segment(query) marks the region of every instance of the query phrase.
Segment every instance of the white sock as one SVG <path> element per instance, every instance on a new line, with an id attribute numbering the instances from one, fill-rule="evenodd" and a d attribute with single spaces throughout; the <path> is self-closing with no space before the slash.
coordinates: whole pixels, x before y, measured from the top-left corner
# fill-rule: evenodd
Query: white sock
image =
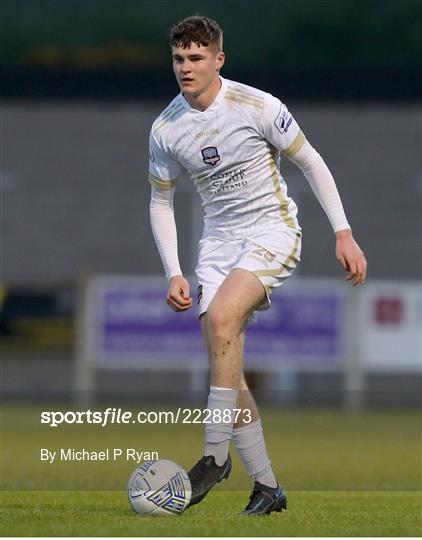
<path id="1" fill-rule="evenodd" d="M 232 439 L 241 458 L 250 476 L 256 481 L 273 488 L 277 487 L 277 481 L 272 470 L 271 465 L 266 448 L 261 421 L 258 420 L 248 425 L 233 429 Z"/>
<path id="2" fill-rule="evenodd" d="M 229 443 L 232 436 L 234 421 L 234 414 L 233 410 L 236 406 L 238 390 L 213 386 L 210 386 L 210 390 L 207 407 L 211 413 L 205 428 L 205 443 L 204 456 L 211 455 L 215 457 L 216 464 L 221 466 L 226 462 L 228 455 Z"/>

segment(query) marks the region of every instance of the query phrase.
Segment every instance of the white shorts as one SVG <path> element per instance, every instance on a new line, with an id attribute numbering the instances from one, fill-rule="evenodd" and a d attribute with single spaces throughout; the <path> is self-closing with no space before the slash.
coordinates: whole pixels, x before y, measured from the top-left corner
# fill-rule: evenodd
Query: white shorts
<path id="1" fill-rule="evenodd" d="M 200 240 L 199 245 L 198 263 L 195 271 L 198 279 L 198 315 L 200 316 L 207 311 L 209 305 L 221 284 L 231 271 L 236 268 L 248 270 L 257 276 L 265 288 L 266 297 L 262 303 L 257 309 L 261 311 L 267 310 L 271 304 L 270 298 L 271 290 L 283 284 L 286 279 L 291 276 L 300 260 L 301 244 L 301 233 L 296 230 L 282 230 L 262 232 L 246 239 L 238 240 L 228 240 L 216 237 L 207 237 Z"/>

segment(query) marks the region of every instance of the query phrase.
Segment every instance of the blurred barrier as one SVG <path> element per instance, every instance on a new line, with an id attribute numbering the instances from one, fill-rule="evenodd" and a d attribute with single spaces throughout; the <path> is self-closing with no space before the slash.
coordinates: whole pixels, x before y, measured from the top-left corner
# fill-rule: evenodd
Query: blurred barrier
<path id="1" fill-rule="evenodd" d="M 286 389 L 286 381 L 291 396 L 297 386 L 297 374 L 304 372 L 339 372 L 343 373 L 344 404 L 350 408 L 361 408 L 365 386 L 365 373 L 374 370 L 420 373 L 421 284 L 417 282 L 372 282 L 361 289 L 355 289 L 331 280 L 292 279 L 289 286 L 274 294 L 272 310 L 259 314 L 259 325 L 249 325 L 247 335 L 245 368 L 250 371 L 270 373 L 272 386 Z M 179 314 L 172 312 L 165 303 L 166 285 L 164 279 L 130 276 L 96 276 L 86 281 L 81 292 L 77 328 L 75 389 L 79 397 L 89 401 L 95 396 L 98 370 L 184 370 L 191 373 L 190 384 L 191 392 L 205 385 L 207 361 L 195 309 Z"/>
<path id="2" fill-rule="evenodd" d="M 198 365 L 206 369 L 208 364 L 195 308 L 181 314 L 171 310 L 165 302 L 166 284 L 161 278 L 99 276 L 90 281 L 86 295 L 86 310 L 84 356 L 98 366 L 106 369 L 121 368 L 145 368 L 156 367 L 176 369 L 189 369 Z M 294 286 L 285 288 L 282 293 L 273 295 L 271 310 L 257 313 L 259 324 L 250 324 L 247 334 L 247 369 L 274 370 L 280 364 L 292 363 L 308 367 L 339 364 L 343 359 L 346 347 L 345 343 L 344 312 L 348 294 L 346 288 L 322 281 L 302 280 Z M 195 305 L 198 295 L 193 294 Z"/>
<path id="3" fill-rule="evenodd" d="M 422 303 L 422 292 L 421 283 L 379 280 L 373 281 L 365 288 L 357 306 L 358 332 L 362 357 L 366 369 L 373 371 L 408 372 L 421 371 L 422 363 L 421 349 L 422 341 L 421 309 Z"/>

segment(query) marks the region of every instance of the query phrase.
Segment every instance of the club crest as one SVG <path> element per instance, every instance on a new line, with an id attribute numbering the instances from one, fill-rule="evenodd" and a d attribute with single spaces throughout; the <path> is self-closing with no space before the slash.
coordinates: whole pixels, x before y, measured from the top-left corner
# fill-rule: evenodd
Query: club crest
<path id="1" fill-rule="evenodd" d="M 201 149 L 201 152 L 203 160 L 206 164 L 215 165 L 219 162 L 221 158 L 216 147 L 211 146 Z"/>

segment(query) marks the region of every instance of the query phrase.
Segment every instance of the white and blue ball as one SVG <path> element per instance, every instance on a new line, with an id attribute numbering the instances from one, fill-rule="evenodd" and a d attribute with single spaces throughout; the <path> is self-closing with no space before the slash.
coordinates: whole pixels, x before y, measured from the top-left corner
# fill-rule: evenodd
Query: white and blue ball
<path id="1" fill-rule="evenodd" d="M 138 514 L 146 516 L 165 516 L 181 514 L 185 510 L 189 503 L 191 498 L 191 486 L 189 478 L 187 474 L 181 466 L 167 459 L 146 462 L 136 468 L 129 479 L 127 488 L 129 501 L 133 510 Z"/>

